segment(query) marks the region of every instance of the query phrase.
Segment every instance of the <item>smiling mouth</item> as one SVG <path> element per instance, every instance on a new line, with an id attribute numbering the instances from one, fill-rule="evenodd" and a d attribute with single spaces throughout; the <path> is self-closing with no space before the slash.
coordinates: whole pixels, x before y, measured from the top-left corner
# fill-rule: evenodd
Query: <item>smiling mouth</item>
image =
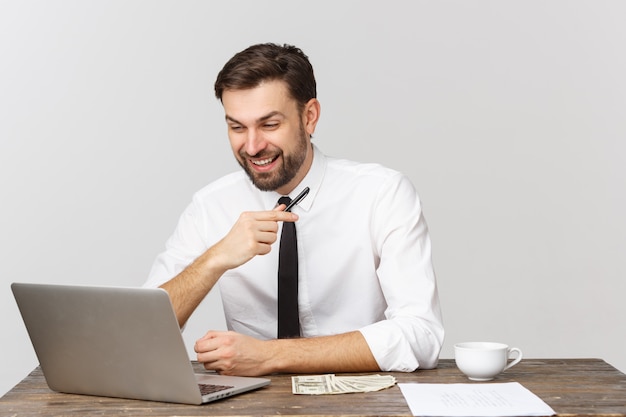
<path id="1" fill-rule="evenodd" d="M 277 159 L 277 155 L 276 157 L 268 158 L 257 160 L 250 160 L 251 163 L 256 166 L 263 167 L 268 165 L 275 161 Z"/>

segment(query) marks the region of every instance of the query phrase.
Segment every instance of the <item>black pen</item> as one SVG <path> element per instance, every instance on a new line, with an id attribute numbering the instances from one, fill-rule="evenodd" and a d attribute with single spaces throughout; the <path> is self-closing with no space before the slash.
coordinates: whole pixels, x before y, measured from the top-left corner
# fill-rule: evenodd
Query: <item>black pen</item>
<path id="1" fill-rule="evenodd" d="M 293 207 L 306 197 L 307 194 L 309 193 L 310 189 L 309 187 L 306 187 L 301 193 L 297 195 L 285 209 L 284 211 L 289 212 L 290 212 Z"/>

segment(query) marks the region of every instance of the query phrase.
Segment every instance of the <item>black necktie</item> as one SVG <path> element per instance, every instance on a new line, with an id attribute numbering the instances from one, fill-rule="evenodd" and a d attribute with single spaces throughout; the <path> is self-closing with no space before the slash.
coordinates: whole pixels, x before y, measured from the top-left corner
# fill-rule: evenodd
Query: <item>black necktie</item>
<path id="1" fill-rule="evenodd" d="M 295 223 L 291 222 L 283 222 L 279 253 L 278 282 L 278 338 L 294 338 L 300 336 L 299 316 L 298 307 L 298 259 L 296 233 Z M 278 203 L 288 205 L 292 200 L 288 197 L 281 197 Z"/>

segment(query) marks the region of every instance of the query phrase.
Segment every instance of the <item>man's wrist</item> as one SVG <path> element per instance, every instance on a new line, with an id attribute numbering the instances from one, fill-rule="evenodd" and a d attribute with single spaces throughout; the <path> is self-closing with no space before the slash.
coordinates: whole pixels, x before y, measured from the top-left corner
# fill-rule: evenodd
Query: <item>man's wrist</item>
<path id="1" fill-rule="evenodd" d="M 216 247 L 211 247 L 204 252 L 196 261 L 198 267 L 202 272 L 205 277 L 215 277 L 215 282 L 229 269 L 225 263 L 224 263 L 219 255 L 219 251 L 214 248 Z"/>
<path id="2" fill-rule="evenodd" d="M 289 344 L 289 340 L 285 339 L 273 339 L 264 341 L 265 359 L 262 366 L 265 368 L 263 374 L 287 372 L 290 370 L 289 361 L 291 357 Z"/>

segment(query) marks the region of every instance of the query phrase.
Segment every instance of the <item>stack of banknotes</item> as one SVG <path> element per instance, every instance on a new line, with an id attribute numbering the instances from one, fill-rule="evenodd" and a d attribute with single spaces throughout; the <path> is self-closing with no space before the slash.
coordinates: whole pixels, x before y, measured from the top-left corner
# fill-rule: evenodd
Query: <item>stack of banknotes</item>
<path id="1" fill-rule="evenodd" d="M 396 381 L 395 377 L 388 375 L 339 376 L 332 374 L 327 374 L 323 375 L 299 376 L 292 376 L 292 390 L 293 394 L 306 394 L 311 395 L 334 394 L 365 392 L 378 391 L 395 385 Z"/>

